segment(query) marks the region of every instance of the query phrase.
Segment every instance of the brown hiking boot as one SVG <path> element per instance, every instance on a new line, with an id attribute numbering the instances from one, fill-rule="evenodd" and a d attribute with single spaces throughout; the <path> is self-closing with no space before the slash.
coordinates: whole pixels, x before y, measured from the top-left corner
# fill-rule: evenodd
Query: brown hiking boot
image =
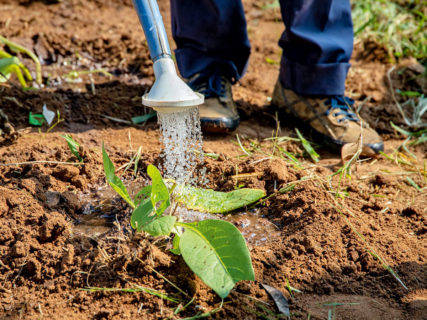
<path id="1" fill-rule="evenodd" d="M 198 74 L 189 81 L 189 86 L 194 90 L 204 95 L 205 97 L 205 101 L 203 105 L 199 106 L 199 110 L 201 127 L 205 132 L 220 133 L 224 133 L 232 131 L 238 127 L 240 120 L 235 103 L 232 97 L 232 87 L 231 83 L 228 79 L 216 72 L 210 75 Z"/>
<path id="2" fill-rule="evenodd" d="M 351 106 L 355 103 L 353 100 L 343 96 L 333 96 L 320 98 L 300 96 L 291 90 L 283 88 L 279 80 L 275 84 L 272 100 L 272 104 L 278 107 L 286 113 L 291 115 L 300 120 L 313 131 L 313 138 L 325 143 L 333 149 L 340 149 L 344 144 L 351 143 L 357 143 L 361 140 L 365 150 L 371 150 L 377 154 L 384 149 L 384 145 L 380 136 L 364 121 L 354 112 Z"/>

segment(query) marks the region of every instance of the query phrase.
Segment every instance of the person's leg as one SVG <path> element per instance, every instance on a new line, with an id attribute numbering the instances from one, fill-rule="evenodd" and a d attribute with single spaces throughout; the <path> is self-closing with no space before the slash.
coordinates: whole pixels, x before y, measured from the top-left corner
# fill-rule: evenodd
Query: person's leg
<path id="1" fill-rule="evenodd" d="M 286 28 L 278 44 L 283 48 L 280 75 L 280 79 L 283 86 L 303 95 L 344 95 L 345 81 L 353 48 L 353 28 L 351 16 L 350 0 L 280 0 L 282 15 Z"/>
<path id="2" fill-rule="evenodd" d="M 172 24 L 172 33 L 177 46 L 175 53 L 178 67 L 183 77 L 189 78 L 208 69 L 225 69 L 221 72 L 231 80 L 237 80 L 244 74 L 250 52 L 250 46 L 247 34 L 245 17 L 241 0 L 171 0 Z"/>
<path id="3" fill-rule="evenodd" d="M 286 29 L 278 43 L 283 49 L 279 78 L 273 91 L 272 103 L 280 108 L 286 113 L 294 116 L 301 121 L 304 126 L 308 126 L 313 133 L 312 137 L 324 143 L 334 149 L 338 149 L 348 143 L 363 143 L 363 151 L 366 156 L 382 151 L 384 147 L 381 137 L 362 120 L 354 111 L 352 106 L 354 101 L 344 96 L 346 75 L 350 66 L 349 62 L 353 47 L 353 29 L 351 17 L 351 9 L 349 0 L 280 0 L 281 10 Z"/>

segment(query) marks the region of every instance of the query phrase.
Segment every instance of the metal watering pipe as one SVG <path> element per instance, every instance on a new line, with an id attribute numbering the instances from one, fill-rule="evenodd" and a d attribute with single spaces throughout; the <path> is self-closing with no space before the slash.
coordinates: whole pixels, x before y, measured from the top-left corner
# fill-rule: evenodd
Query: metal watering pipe
<path id="1" fill-rule="evenodd" d="M 172 59 L 169 45 L 161 14 L 156 0 L 133 0 L 133 3 L 144 31 L 153 63 L 154 73 L 156 79 L 149 93 L 145 94 L 142 98 L 142 104 L 153 108 L 158 112 L 168 113 L 184 111 L 197 106 L 204 102 L 204 96 L 195 92 L 177 75 L 175 65 Z"/>

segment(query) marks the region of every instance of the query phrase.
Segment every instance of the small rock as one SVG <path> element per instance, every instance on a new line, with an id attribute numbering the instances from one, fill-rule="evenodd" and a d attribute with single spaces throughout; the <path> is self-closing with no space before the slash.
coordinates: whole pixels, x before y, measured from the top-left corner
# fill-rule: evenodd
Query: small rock
<path id="1" fill-rule="evenodd" d="M 66 248 L 66 250 L 62 258 L 61 265 L 61 269 L 64 271 L 68 270 L 68 266 L 73 264 L 75 252 L 74 250 L 74 246 L 70 244 L 68 244 Z"/>
<path id="2" fill-rule="evenodd" d="M 46 202 L 49 208 L 55 207 L 55 206 L 59 204 L 60 200 L 60 193 L 56 192 L 48 191 L 46 193 Z"/>
<path id="3" fill-rule="evenodd" d="M 28 245 L 25 243 L 21 241 L 17 241 L 13 247 L 12 248 L 11 253 L 12 257 L 13 257 L 17 258 L 26 256 L 29 249 Z"/>
<path id="4" fill-rule="evenodd" d="M 359 256 L 358 252 L 356 251 L 352 251 L 348 254 L 350 255 L 350 259 L 355 262 L 358 260 Z"/>
<path id="5" fill-rule="evenodd" d="M 60 166 L 56 167 L 52 174 L 56 178 L 62 181 L 66 182 L 70 181 L 73 177 L 78 176 L 80 173 L 80 169 L 77 167 L 72 165 L 69 165 L 65 166 Z"/>

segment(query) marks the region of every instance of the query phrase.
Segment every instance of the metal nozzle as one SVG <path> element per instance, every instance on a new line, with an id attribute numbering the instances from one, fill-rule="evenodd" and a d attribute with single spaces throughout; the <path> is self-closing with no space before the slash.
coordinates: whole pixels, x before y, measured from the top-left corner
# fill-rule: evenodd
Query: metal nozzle
<path id="1" fill-rule="evenodd" d="M 166 113 L 183 111 L 197 106 L 204 103 L 204 96 L 195 92 L 177 75 L 174 62 L 171 58 L 171 53 L 163 23 L 156 0 L 133 0 L 135 8 L 137 12 L 147 39 L 151 57 L 154 63 L 153 65 L 155 77 L 155 81 L 149 93 L 144 95 L 142 98 L 143 105 L 154 108 L 156 111 Z"/>

